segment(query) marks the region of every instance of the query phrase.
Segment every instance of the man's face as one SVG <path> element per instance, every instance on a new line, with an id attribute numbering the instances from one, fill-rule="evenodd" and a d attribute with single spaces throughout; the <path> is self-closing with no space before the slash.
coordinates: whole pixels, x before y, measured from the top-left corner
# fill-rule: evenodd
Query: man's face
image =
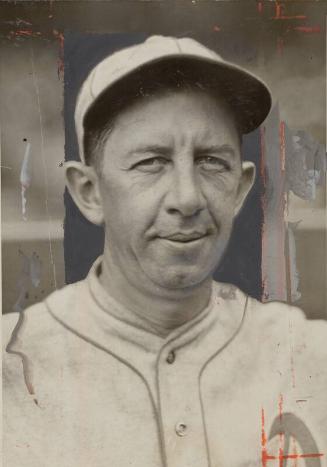
<path id="1" fill-rule="evenodd" d="M 154 285 L 170 289 L 185 288 L 199 284 L 211 275 L 224 252 L 230 236 L 239 196 L 242 167 L 240 156 L 239 138 L 232 118 L 225 106 L 207 95 L 187 91 L 165 94 L 134 105 L 119 115 L 104 147 L 104 156 L 100 181 L 100 186 L 106 235 L 105 256 L 107 251 L 110 259 L 133 283 L 149 281 Z"/>

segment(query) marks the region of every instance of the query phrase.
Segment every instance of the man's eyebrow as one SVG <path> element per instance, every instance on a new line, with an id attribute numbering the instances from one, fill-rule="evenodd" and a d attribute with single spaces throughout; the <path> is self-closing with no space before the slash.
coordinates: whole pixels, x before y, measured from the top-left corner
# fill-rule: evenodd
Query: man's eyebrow
<path id="1" fill-rule="evenodd" d="M 130 156 L 136 156 L 142 154 L 148 153 L 152 153 L 165 156 L 169 156 L 171 154 L 171 150 L 172 149 L 167 146 L 154 144 L 149 144 L 145 145 L 142 145 L 133 149 L 133 150 L 129 151 L 127 155 Z"/>
<path id="2" fill-rule="evenodd" d="M 227 153 L 234 157 L 236 156 L 236 152 L 234 148 L 228 144 L 224 144 L 222 145 L 216 145 L 202 146 L 197 148 L 196 151 L 197 154 L 209 153 L 210 154 L 225 154 Z"/>
<path id="3" fill-rule="evenodd" d="M 172 153 L 172 149 L 168 146 L 164 145 L 152 144 L 144 144 L 146 145 L 141 145 L 129 151 L 126 155 L 131 158 L 136 158 L 141 155 L 147 154 L 153 154 L 162 156 L 171 157 Z M 228 144 L 218 145 L 212 144 L 214 145 L 203 145 L 195 148 L 195 156 L 206 154 L 213 154 L 220 155 L 227 154 L 234 158 L 236 157 L 236 152 L 234 148 Z"/>

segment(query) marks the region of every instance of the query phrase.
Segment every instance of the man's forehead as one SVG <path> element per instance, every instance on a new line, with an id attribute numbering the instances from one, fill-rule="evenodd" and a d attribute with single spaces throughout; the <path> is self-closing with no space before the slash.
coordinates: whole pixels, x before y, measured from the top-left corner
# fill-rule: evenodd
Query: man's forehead
<path id="1" fill-rule="evenodd" d="M 203 146 L 210 146 L 227 143 L 225 141 L 233 142 L 238 133 L 235 116 L 222 97 L 214 96 L 209 93 L 190 90 L 171 90 L 146 98 L 140 99 L 117 116 L 108 140 L 123 138 L 120 144 L 129 146 L 131 136 L 134 144 L 140 148 L 155 146 L 159 142 L 169 145 L 176 143 L 191 142 Z"/>

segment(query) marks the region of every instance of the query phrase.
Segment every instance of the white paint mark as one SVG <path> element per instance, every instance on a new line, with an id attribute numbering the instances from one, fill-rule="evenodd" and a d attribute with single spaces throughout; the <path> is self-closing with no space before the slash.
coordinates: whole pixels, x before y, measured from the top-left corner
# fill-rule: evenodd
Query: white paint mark
<path id="1" fill-rule="evenodd" d="M 17 299 L 13 307 L 14 311 L 21 312 L 25 308 L 24 304 L 27 297 L 29 287 L 32 283 L 33 288 L 37 288 L 40 284 L 41 280 L 41 276 L 42 264 L 38 256 L 34 251 L 31 257 L 27 256 L 22 250 L 19 250 L 19 254 L 21 257 L 22 262 L 21 265 L 21 272 L 17 281 L 18 295 Z"/>
<path id="2" fill-rule="evenodd" d="M 297 227 L 301 221 L 293 223 L 289 222 L 288 225 L 288 240 L 289 262 L 290 288 L 291 301 L 294 302 L 301 298 L 301 293 L 299 289 L 299 273 L 297 268 L 296 259 L 296 250 L 295 237 L 294 233 Z"/>
<path id="3" fill-rule="evenodd" d="M 30 187 L 32 179 L 32 175 L 31 152 L 31 144 L 28 142 L 26 146 L 25 153 L 23 159 L 20 175 L 21 191 L 22 207 L 22 211 L 23 219 L 27 221 L 26 212 L 26 207 L 27 203 L 26 194 L 27 189 Z"/>
<path id="4" fill-rule="evenodd" d="M 22 259 L 22 267 L 20 275 L 17 281 L 18 295 L 17 299 L 13 307 L 14 311 L 19 312 L 23 311 L 24 307 L 23 305 L 26 295 L 28 291 L 29 277 L 29 269 L 30 271 L 29 262 L 29 258 L 19 249 L 19 253 Z"/>
<path id="5" fill-rule="evenodd" d="M 42 265 L 38 255 L 34 252 L 33 252 L 32 256 L 30 259 L 30 278 L 33 285 L 36 289 L 38 287 L 41 281 L 41 267 Z"/>
<path id="6" fill-rule="evenodd" d="M 292 190 L 294 194 L 305 200 L 314 200 L 316 197 L 316 188 L 325 182 L 326 164 L 326 154 L 323 145 L 318 142 L 309 134 L 302 130 L 292 130 L 292 139 L 293 145 L 292 150 L 288 155 L 288 166 L 287 177 L 288 189 Z"/>

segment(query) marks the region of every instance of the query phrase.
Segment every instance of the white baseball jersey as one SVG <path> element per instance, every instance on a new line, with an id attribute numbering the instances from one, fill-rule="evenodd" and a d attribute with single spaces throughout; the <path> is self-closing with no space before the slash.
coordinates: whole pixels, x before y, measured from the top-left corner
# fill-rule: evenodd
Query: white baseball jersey
<path id="1" fill-rule="evenodd" d="M 85 280 L 56 291 L 43 302 L 33 306 L 20 315 L 14 314 L 4 317 L 5 344 L 15 330 L 4 354 L 4 448 L 3 467 L 222 467 L 325 466 L 327 451 L 327 323 L 322 321 L 307 321 L 300 310 L 281 303 L 262 304 L 248 297 L 235 287 L 213 283 L 210 304 L 196 318 L 174 330 L 166 337 L 159 336 L 144 328 L 140 319 L 130 320 L 131 314 L 109 296 L 98 280 L 96 263 Z"/>

